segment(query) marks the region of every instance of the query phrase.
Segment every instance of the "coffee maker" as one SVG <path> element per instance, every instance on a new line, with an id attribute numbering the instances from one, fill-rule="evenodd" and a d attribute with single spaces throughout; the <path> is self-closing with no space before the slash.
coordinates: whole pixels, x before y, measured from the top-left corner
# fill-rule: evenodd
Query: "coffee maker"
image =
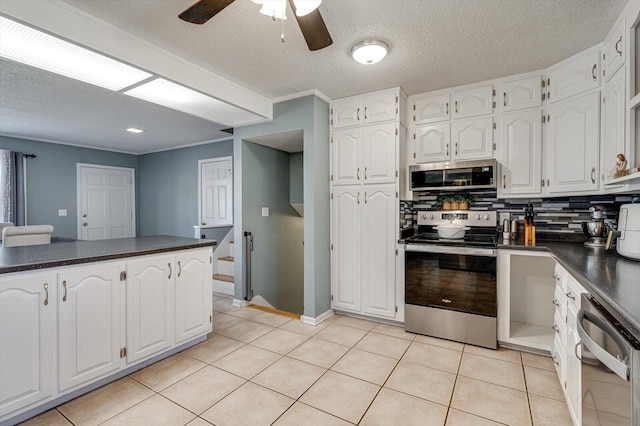
<path id="1" fill-rule="evenodd" d="M 585 246 L 594 248 L 605 247 L 607 236 L 610 230 L 615 230 L 617 226 L 618 212 L 617 206 L 601 205 L 594 205 L 589 208 L 591 219 L 592 220 L 582 223 L 583 232 L 588 239 L 584 242 Z"/>

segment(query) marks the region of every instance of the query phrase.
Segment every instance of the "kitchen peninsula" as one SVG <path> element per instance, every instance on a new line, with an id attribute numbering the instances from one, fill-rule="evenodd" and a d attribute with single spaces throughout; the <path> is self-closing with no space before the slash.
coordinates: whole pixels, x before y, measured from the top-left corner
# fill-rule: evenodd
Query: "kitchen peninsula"
<path id="1" fill-rule="evenodd" d="M 0 423 L 20 421 L 98 387 L 204 340 L 212 327 L 211 264 L 214 241 L 168 236 L 152 236 L 101 241 L 80 241 L 0 249 L 0 374 L 3 378 L 0 388 Z"/>

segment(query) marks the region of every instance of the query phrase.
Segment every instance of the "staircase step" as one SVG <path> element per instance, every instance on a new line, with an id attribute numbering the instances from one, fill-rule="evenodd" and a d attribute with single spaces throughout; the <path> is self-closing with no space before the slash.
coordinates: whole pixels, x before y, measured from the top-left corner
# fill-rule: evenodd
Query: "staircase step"
<path id="1" fill-rule="evenodd" d="M 234 257 L 230 256 L 224 256 L 226 257 L 222 257 L 218 258 L 218 260 L 232 262 L 234 262 Z"/>
<path id="2" fill-rule="evenodd" d="M 216 280 L 224 281 L 232 283 L 234 283 L 234 276 L 230 275 L 222 274 L 213 274 L 213 279 Z"/>

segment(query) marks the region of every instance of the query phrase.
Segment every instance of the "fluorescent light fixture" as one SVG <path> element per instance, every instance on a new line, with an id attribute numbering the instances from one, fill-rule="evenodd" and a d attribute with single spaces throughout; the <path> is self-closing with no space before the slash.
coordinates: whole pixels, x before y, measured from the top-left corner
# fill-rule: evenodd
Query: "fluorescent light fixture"
<path id="1" fill-rule="evenodd" d="M 117 91 L 149 78 L 153 75 L 92 51 L 21 24 L 4 17 L 0 16 L 0 56 L 8 59 L 112 90 Z"/>
<path id="2" fill-rule="evenodd" d="M 141 85 L 124 92 L 124 94 L 190 114 L 212 121 L 219 122 L 216 118 L 227 110 L 229 106 L 220 101 L 196 91 L 172 82 L 161 78 L 157 78 Z"/>
<path id="3" fill-rule="evenodd" d="M 132 128 L 127 128 L 126 131 L 133 133 L 140 134 L 138 133 L 143 133 L 145 130 L 140 129 L 131 127 Z"/>
<path id="4" fill-rule="evenodd" d="M 352 55 L 353 59 L 362 64 L 368 65 L 377 63 L 383 59 L 387 54 L 389 47 L 386 43 L 378 40 L 367 40 L 357 43 L 352 49 Z"/>

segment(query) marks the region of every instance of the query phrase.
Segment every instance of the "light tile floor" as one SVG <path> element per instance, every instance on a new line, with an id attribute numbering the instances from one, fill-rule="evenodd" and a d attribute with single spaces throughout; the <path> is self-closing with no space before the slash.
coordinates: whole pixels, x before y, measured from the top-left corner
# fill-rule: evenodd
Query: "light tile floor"
<path id="1" fill-rule="evenodd" d="M 207 341 L 62 405 L 24 423 L 28 425 L 177 425 L 202 426 L 211 425 L 323 425 L 466 425 L 572 425 L 551 358 L 505 349 L 495 351 L 405 332 L 402 328 L 343 316 L 335 315 L 316 327 L 280 316 L 249 308 L 232 307 L 230 297 L 214 294 L 214 330 Z"/>

